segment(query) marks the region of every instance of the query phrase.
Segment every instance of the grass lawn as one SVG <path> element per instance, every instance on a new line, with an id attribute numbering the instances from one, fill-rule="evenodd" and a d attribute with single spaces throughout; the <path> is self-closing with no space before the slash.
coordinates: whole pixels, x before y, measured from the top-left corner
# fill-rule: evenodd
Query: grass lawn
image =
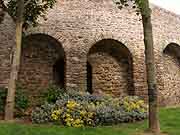
<path id="1" fill-rule="evenodd" d="M 70 128 L 57 126 L 39 125 L 30 125 L 14 124 L 10 124 L 0 123 L 0 135 L 140 135 L 147 127 L 147 121 L 131 124 L 122 124 L 115 126 L 104 127 L 90 128 Z M 161 127 L 162 132 L 166 133 L 169 135 L 180 135 L 180 108 L 171 108 L 167 109 L 161 109 L 160 113 L 160 117 Z"/>

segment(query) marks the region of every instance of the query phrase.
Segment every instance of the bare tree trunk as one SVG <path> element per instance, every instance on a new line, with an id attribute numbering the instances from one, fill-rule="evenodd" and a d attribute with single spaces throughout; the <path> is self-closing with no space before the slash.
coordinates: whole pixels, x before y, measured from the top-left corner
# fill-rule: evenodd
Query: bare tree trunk
<path id="1" fill-rule="evenodd" d="M 21 51 L 22 35 L 22 28 L 23 22 L 24 4 L 24 0 L 18 0 L 17 18 L 16 19 L 16 46 L 14 50 L 15 51 L 13 57 L 13 62 L 11 68 L 10 78 L 8 86 L 8 90 L 6 102 L 5 113 L 5 120 L 10 121 L 14 119 L 15 97 L 16 83 L 17 77 L 18 79 L 18 75 L 20 64 Z"/>
<path id="2" fill-rule="evenodd" d="M 149 1 L 147 0 L 142 0 L 144 1 L 141 10 L 142 19 L 144 32 L 144 36 L 145 52 L 145 57 L 147 72 L 148 93 L 149 97 L 149 128 L 151 132 L 158 134 L 160 133 L 160 129 L 158 113 L 158 94 L 156 81 L 155 64 L 154 58 L 153 35 L 151 19 L 151 10 L 149 7 Z"/>

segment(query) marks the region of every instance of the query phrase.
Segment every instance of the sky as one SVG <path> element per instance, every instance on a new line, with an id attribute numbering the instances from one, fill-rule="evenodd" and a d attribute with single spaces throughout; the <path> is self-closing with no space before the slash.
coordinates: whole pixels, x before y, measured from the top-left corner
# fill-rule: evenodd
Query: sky
<path id="1" fill-rule="evenodd" d="M 150 2 L 161 7 L 173 12 L 180 15 L 180 0 L 150 0 Z"/>

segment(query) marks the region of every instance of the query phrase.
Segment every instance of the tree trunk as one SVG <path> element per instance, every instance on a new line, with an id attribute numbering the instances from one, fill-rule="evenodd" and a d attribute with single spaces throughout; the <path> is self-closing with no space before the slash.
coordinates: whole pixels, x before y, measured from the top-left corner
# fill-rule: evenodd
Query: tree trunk
<path id="1" fill-rule="evenodd" d="M 144 33 L 145 54 L 145 58 L 147 71 L 147 80 L 148 86 L 149 104 L 149 128 L 151 132 L 158 134 L 160 133 L 159 119 L 158 114 L 158 93 L 156 85 L 156 79 L 155 66 L 154 55 L 153 38 L 152 26 L 151 19 L 151 10 L 149 7 L 149 2 L 148 0 L 144 0 L 143 6 L 141 9 L 142 18 Z"/>
<path id="2" fill-rule="evenodd" d="M 3 6 L 4 8 L 3 4 L 4 6 L 4 1 L 0 0 L 0 25 L 3 20 L 4 20 L 5 12 Z"/>
<path id="3" fill-rule="evenodd" d="M 23 16 L 24 10 L 24 0 L 18 0 L 17 16 L 16 21 L 16 47 L 14 49 L 13 61 L 11 67 L 10 80 L 9 80 L 7 96 L 6 102 L 5 113 L 5 120 L 10 121 L 14 119 L 15 97 L 16 86 L 16 82 L 18 77 L 18 75 L 20 64 L 21 51 L 22 35 Z"/>

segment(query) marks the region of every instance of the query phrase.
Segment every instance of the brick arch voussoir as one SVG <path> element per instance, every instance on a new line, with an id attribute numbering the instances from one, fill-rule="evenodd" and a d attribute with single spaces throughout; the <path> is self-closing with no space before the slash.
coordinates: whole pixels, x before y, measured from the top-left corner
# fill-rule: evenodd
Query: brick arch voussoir
<path id="1" fill-rule="evenodd" d="M 115 35 L 114 35 L 111 33 L 99 33 L 95 35 L 93 39 L 92 37 L 91 41 L 90 39 L 88 43 L 88 49 L 87 47 L 88 50 L 86 52 L 88 53 L 86 54 L 87 56 L 90 49 L 92 49 L 90 48 L 98 42 L 105 39 L 110 39 L 115 40 L 121 43 L 127 48 L 131 55 L 131 56 L 133 60 L 133 52 L 131 48 L 129 47 L 131 43 L 128 39 L 126 39 L 123 37 L 119 37 Z"/>
<path id="2" fill-rule="evenodd" d="M 173 39 L 165 40 L 167 41 L 163 42 L 163 46 L 161 50 L 162 55 L 163 53 L 163 52 L 167 47 L 169 44 L 175 44 L 179 46 L 180 48 L 180 38 L 178 39 Z"/>
<path id="3" fill-rule="evenodd" d="M 35 29 L 28 31 L 24 34 L 27 36 L 29 35 L 42 34 L 50 36 L 55 39 L 61 44 L 65 54 L 65 60 L 66 58 L 66 53 L 68 52 L 68 48 L 66 47 L 68 47 L 70 43 L 63 33 L 57 33 L 59 34 L 49 31 L 51 30 L 38 29 Z"/>

